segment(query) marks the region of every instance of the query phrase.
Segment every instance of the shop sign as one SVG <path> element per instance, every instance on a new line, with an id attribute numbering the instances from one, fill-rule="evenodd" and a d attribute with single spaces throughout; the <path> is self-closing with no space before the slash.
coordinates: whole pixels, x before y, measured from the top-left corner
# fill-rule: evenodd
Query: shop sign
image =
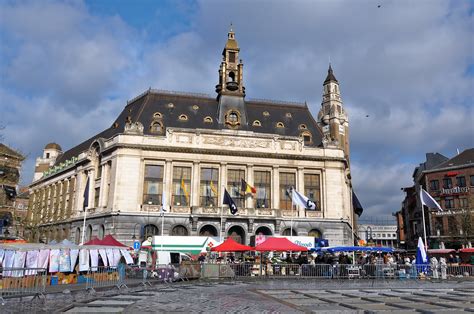
<path id="1" fill-rule="evenodd" d="M 444 216 L 460 214 L 465 212 L 465 210 L 463 209 L 455 209 L 451 210 L 437 211 L 433 212 L 434 216 Z"/>
<path id="2" fill-rule="evenodd" d="M 450 194 L 467 193 L 469 191 L 469 187 L 453 187 L 455 188 L 448 189 L 442 188 L 441 190 L 441 194 Z"/>

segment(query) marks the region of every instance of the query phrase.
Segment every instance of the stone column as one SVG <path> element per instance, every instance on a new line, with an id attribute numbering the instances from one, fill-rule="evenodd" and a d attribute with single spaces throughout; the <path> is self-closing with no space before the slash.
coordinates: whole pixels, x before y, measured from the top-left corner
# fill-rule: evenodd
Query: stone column
<path id="1" fill-rule="evenodd" d="M 296 181 L 297 179 L 296 186 L 296 190 L 304 195 L 305 191 L 304 182 L 304 171 L 303 167 L 298 167 L 297 172 L 297 176 Z M 305 212 L 305 208 L 301 208 L 300 206 L 297 206 L 298 210 L 298 216 L 300 217 L 304 217 L 306 216 Z"/>
<path id="2" fill-rule="evenodd" d="M 101 174 L 102 173 L 100 180 L 100 191 L 98 207 L 105 207 L 106 205 L 107 191 L 107 187 L 108 169 L 107 164 L 99 165 L 99 167 L 103 167 L 102 168 Z"/>
<path id="3" fill-rule="evenodd" d="M 198 161 L 194 161 L 193 164 L 192 172 L 191 191 L 191 206 L 199 206 L 200 204 L 200 172 L 199 165 L 200 165 Z"/>
<path id="4" fill-rule="evenodd" d="M 273 166 L 273 171 L 272 178 L 273 176 L 272 185 L 272 203 L 271 205 L 273 209 L 279 209 L 280 207 L 279 200 L 280 202 L 280 193 L 279 186 L 280 182 L 279 177 L 279 166 Z"/>
<path id="5" fill-rule="evenodd" d="M 165 197 L 165 205 L 168 210 L 172 205 L 172 198 L 171 200 L 172 195 L 171 194 L 173 181 L 172 170 L 172 161 L 168 159 L 165 163 L 164 172 L 164 179 L 163 177 L 164 182 L 163 191 L 162 193 Z"/>
<path id="6" fill-rule="evenodd" d="M 222 210 L 222 206 L 223 207 L 222 203 L 224 192 L 224 190 L 227 186 L 227 163 L 223 162 L 221 162 L 220 167 L 220 171 L 219 188 L 218 188 L 220 192 L 218 198 L 219 216 Z M 225 221 L 224 219 L 223 228 L 225 231 Z M 223 216 L 225 216 L 226 212 L 227 211 L 224 211 Z M 223 234 L 225 236 L 223 231 L 222 235 Z"/>

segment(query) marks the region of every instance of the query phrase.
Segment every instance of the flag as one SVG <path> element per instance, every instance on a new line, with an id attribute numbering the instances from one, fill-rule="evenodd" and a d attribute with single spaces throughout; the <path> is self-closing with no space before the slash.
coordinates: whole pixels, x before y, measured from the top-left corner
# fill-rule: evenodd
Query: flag
<path id="1" fill-rule="evenodd" d="M 162 201 L 161 205 L 162 205 L 160 209 L 160 213 L 162 214 L 166 212 L 167 212 L 165 205 L 166 203 L 166 197 L 164 193 L 162 195 Z"/>
<path id="2" fill-rule="evenodd" d="M 87 181 L 83 196 L 84 201 L 83 204 L 83 210 L 84 212 L 89 205 L 89 178 L 88 176 Z"/>
<path id="3" fill-rule="evenodd" d="M 210 188 L 212 192 L 213 192 L 216 197 L 218 194 L 217 188 L 214 186 L 213 181 L 210 181 Z"/>
<path id="4" fill-rule="evenodd" d="M 437 202 L 432 198 L 430 194 L 426 192 L 423 188 L 421 188 L 420 193 L 420 199 L 423 207 L 423 204 L 429 208 L 439 209 L 437 210 L 442 211 L 444 211 L 443 210 Z"/>
<path id="5" fill-rule="evenodd" d="M 185 182 L 183 177 L 181 180 L 181 188 L 183 192 L 186 199 L 186 204 L 189 205 L 189 194 L 186 188 Z"/>
<path id="6" fill-rule="evenodd" d="M 309 198 L 298 192 L 294 189 L 291 190 L 292 193 L 291 196 L 293 206 L 294 205 L 296 205 L 304 208 L 308 210 L 316 210 L 316 204 L 311 200 Z"/>
<path id="7" fill-rule="evenodd" d="M 363 212 L 363 208 L 354 191 L 352 191 L 352 197 L 353 209 L 356 214 L 360 217 Z"/>
<path id="8" fill-rule="evenodd" d="M 427 264 L 428 262 L 427 254 L 425 248 L 424 244 L 421 237 L 419 237 L 418 242 L 416 254 L 416 264 L 418 265 Z"/>
<path id="9" fill-rule="evenodd" d="M 243 179 L 241 179 L 241 191 L 243 194 L 247 194 L 256 193 L 256 188 L 251 186 Z"/>
<path id="10" fill-rule="evenodd" d="M 234 215 L 236 214 L 238 210 L 236 205 L 234 201 L 229 194 L 225 188 L 224 192 L 223 205 L 227 204 L 229 207 L 231 214 Z"/>

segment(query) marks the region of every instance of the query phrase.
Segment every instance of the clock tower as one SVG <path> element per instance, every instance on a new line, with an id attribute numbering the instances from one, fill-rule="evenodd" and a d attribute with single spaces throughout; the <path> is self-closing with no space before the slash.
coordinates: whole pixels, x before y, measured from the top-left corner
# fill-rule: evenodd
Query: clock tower
<path id="1" fill-rule="evenodd" d="M 233 129 L 245 129 L 247 126 L 247 117 L 244 99 L 245 95 L 245 88 L 243 85 L 243 64 L 241 59 L 239 59 L 239 54 L 240 50 L 237 42 L 235 38 L 235 34 L 231 26 L 231 27 L 228 33 L 228 38 L 222 53 L 223 58 L 219 70 L 219 82 L 216 86 L 217 98 L 219 102 L 219 124 L 226 125 L 226 127 Z"/>
<path id="2" fill-rule="evenodd" d="M 349 160 L 349 125 L 348 116 L 344 109 L 340 93 L 339 84 L 334 75 L 331 65 L 329 65 L 328 74 L 323 84 L 323 95 L 321 108 L 318 114 L 318 124 L 322 130 L 324 135 L 323 142 L 324 145 L 331 145 L 336 146 L 344 150 L 344 154 L 347 160 Z"/>

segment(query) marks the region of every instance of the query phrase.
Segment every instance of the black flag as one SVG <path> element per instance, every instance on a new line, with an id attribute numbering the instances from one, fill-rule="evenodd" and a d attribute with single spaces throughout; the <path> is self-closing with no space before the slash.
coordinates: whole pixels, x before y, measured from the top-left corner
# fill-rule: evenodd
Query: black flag
<path id="1" fill-rule="evenodd" d="M 225 188 L 223 202 L 223 204 L 227 204 L 229 207 L 231 214 L 234 215 L 236 214 L 238 210 L 236 205 L 235 203 Z"/>
<path id="2" fill-rule="evenodd" d="M 85 211 L 89 204 L 89 177 L 88 177 L 83 197 L 84 197 L 83 210 Z"/>

